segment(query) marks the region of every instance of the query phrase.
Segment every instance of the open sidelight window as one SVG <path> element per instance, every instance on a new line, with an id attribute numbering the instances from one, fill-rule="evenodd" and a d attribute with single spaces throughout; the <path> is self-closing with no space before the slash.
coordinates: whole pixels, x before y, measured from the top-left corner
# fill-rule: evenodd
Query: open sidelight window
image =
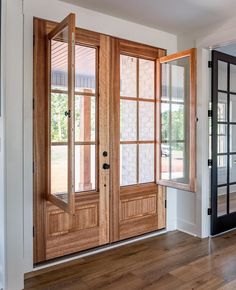
<path id="1" fill-rule="evenodd" d="M 74 107 L 75 99 L 74 95 L 75 89 L 75 14 L 70 14 L 48 34 L 48 120 L 49 126 L 47 126 L 48 132 L 48 175 L 47 198 L 53 203 L 68 212 L 74 212 L 75 197 L 74 172 L 75 168 L 74 163 L 74 132 Z"/>
<path id="2" fill-rule="evenodd" d="M 158 142 L 159 147 L 158 156 L 159 169 L 158 172 L 158 183 L 164 185 L 184 190 L 195 191 L 195 177 L 196 171 L 195 166 L 196 146 L 195 142 L 196 122 L 196 102 L 195 98 L 196 80 L 196 69 L 195 65 L 196 60 L 195 49 L 191 49 L 186 51 L 172 55 L 160 58 L 159 62 L 160 88 L 158 103 L 158 129 L 159 127 Z"/>

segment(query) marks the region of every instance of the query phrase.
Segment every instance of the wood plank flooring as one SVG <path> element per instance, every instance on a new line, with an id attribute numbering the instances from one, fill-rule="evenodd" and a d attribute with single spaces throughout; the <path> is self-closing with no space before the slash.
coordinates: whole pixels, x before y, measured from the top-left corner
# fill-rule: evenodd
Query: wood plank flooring
<path id="1" fill-rule="evenodd" d="M 39 270 L 34 278 L 29 275 L 25 281 L 25 290 L 33 289 L 38 290 L 140 290 L 179 290 L 200 289 L 204 290 L 213 289 L 236 289 L 236 231 L 231 232 L 211 239 L 199 239 L 177 231 L 174 231 L 163 235 L 111 250 L 106 252 L 83 258 L 47 269 Z"/>

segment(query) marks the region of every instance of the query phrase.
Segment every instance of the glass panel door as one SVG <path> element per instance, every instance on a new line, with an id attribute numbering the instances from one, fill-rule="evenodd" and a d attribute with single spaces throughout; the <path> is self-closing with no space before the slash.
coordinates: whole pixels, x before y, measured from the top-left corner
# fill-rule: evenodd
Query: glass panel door
<path id="1" fill-rule="evenodd" d="M 71 14 L 66 18 L 51 31 L 48 36 L 48 47 L 49 89 L 49 101 L 48 105 L 49 117 L 48 135 L 49 139 L 48 146 L 49 146 L 48 165 L 49 170 L 48 179 L 48 199 L 59 207 L 68 212 L 74 212 L 74 123 L 74 91 L 75 83 L 74 79 L 75 49 L 75 15 Z"/>
<path id="2" fill-rule="evenodd" d="M 212 210 L 212 224 L 211 231 L 213 235 L 230 229 L 236 227 L 236 142 L 236 99 L 235 86 L 236 76 L 235 72 L 236 58 L 213 50 L 212 56 L 213 62 L 212 76 L 213 80 L 212 93 L 212 159 L 212 188 L 211 192 Z"/>

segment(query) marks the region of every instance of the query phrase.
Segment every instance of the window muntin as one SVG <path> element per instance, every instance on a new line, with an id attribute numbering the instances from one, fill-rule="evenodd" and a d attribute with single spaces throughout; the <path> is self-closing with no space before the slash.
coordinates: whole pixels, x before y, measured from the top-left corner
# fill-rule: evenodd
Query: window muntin
<path id="1" fill-rule="evenodd" d="M 155 103 L 155 62 L 153 61 L 121 54 L 120 59 L 120 89 L 120 172 L 120 185 L 123 186 L 146 183 L 155 181 L 155 158 L 156 152 L 154 144 L 155 144 L 155 116 L 156 112 Z"/>

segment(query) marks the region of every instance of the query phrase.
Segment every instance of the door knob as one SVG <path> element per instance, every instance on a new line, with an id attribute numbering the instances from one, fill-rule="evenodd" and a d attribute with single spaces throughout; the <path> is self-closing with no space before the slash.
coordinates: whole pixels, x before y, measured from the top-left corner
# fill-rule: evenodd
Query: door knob
<path id="1" fill-rule="evenodd" d="M 110 165 L 106 163 L 103 164 L 103 169 L 106 170 L 110 168 Z"/>

